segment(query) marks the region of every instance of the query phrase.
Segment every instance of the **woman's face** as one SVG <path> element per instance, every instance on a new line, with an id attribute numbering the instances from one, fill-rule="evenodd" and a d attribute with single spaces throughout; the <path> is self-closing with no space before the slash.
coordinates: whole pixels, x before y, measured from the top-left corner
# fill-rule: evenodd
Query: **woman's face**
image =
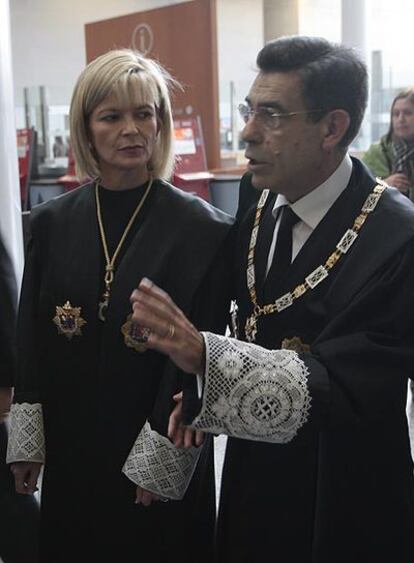
<path id="1" fill-rule="evenodd" d="M 94 109 L 90 117 L 89 124 L 89 130 L 92 144 L 96 152 L 103 182 L 111 182 L 118 178 L 130 179 L 135 185 L 145 182 L 148 178 L 148 172 L 147 165 L 152 155 L 158 132 L 158 124 L 156 108 L 153 103 L 135 106 L 131 105 L 126 106 L 122 105 L 115 95 L 110 95 Z"/>
<path id="2" fill-rule="evenodd" d="M 414 104 L 407 98 L 402 98 L 395 102 L 392 112 L 392 124 L 393 134 L 397 137 L 406 141 L 414 140 Z"/>

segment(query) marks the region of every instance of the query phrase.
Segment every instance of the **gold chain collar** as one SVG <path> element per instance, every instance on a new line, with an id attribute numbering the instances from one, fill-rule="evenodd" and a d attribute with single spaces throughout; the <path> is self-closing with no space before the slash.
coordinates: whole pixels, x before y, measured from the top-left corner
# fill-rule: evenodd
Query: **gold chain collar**
<path id="1" fill-rule="evenodd" d="M 365 201 L 359 214 L 354 221 L 352 228 L 348 229 L 337 243 L 336 248 L 327 259 L 324 265 L 320 265 L 305 278 L 304 282 L 298 285 L 292 290 L 281 296 L 272 303 L 260 306 L 257 299 L 254 260 L 255 250 L 262 211 L 269 195 L 269 189 L 263 190 L 257 206 L 255 218 L 250 240 L 247 265 L 247 284 L 253 306 L 253 312 L 247 319 L 245 325 L 245 337 L 248 342 L 254 342 L 257 334 L 257 321 L 259 317 L 279 312 L 291 306 L 293 302 L 303 296 L 308 290 L 312 290 L 328 276 L 330 271 L 341 258 L 348 251 L 355 241 L 361 228 L 368 216 L 375 208 L 380 198 L 387 187 L 386 183 L 377 178 L 378 183 Z"/>
<path id="2" fill-rule="evenodd" d="M 123 244 L 139 212 L 143 206 L 153 184 L 153 178 L 151 177 L 145 192 L 143 196 L 138 203 L 127 225 L 111 258 L 110 259 L 106 237 L 103 224 L 101 209 L 99 194 L 99 184 L 96 180 L 95 187 L 96 210 L 102 245 L 106 263 L 104 280 L 105 284 L 105 289 L 100 302 L 99 301 L 98 318 L 102 321 L 106 321 L 106 311 L 108 307 L 112 283 L 114 278 L 115 268 L 115 262 Z"/>

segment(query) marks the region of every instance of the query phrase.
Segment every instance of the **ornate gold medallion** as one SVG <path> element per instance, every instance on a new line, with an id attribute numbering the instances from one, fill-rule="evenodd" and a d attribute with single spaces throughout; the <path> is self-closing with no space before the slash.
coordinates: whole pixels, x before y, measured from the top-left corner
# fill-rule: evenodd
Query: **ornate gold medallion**
<path id="1" fill-rule="evenodd" d="M 54 324 L 57 326 L 58 334 L 64 334 L 70 341 L 73 336 L 78 336 L 82 335 L 81 328 L 87 322 L 80 316 L 81 312 L 81 307 L 72 307 L 70 301 L 68 301 L 62 306 L 56 306 L 56 314 L 53 320 Z"/>
<path id="2" fill-rule="evenodd" d="M 132 321 L 132 314 L 127 316 L 127 321 L 121 326 L 121 331 L 124 336 L 124 341 L 127 347 L 133 348 L 137 352 L 141 353 L 145 352 L 149 348 L 145 345 L 151 332 L 148 328 L 142 326 Z"/>
<path id="3" fill-rule="evenodd" d="M 281 344 L 281 349 L 286 349 L 294 351 L 298 353 L 298 354 L 310 352 L 310 346 L 302 341 L 300 337 L 296 336 L 291 337 L 293 338 L 284 338 Z"/>

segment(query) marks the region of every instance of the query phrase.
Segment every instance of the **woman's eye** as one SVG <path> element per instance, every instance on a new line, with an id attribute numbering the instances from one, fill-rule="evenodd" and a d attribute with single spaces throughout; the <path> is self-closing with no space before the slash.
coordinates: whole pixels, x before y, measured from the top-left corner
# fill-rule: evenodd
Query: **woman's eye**
<path id="1" fill-rule="evenodd" d="M 141 110 L 136 114 L 138 118 L 143 120 L 147 119 L 152 118 L 153 114 L 150 110 Z"/>
<path id="2" fill-rule="evenodd" d="M 103 115 L 101 119 L 104 121 L 113 121 L 117 119 L 118 118 L 118 114 L 112 113 L 111 114 L 107 114 Z"/>

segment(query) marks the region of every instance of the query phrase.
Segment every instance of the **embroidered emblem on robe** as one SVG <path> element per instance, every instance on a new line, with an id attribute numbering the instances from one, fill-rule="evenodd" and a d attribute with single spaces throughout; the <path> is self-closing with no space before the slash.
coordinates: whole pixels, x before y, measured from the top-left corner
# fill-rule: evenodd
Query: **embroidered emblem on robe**
<path id="1" fill-rule="evenodd" d="M 132 314 L 129 314 L 126 321 L 122 326 L 121 331 L 124 337 L 124 341 L 127 347 L 133 348 L 137 352 L 141 353 L 145 352 L 148 348 L 145 344 L 151 331 L 147 328 L 140 325 L 132 321 Z"/>
<path id="2" fill-rule="evenodd" d="M 54 324 L 57 326 L 58 334 L 64 334 L 70 341 L 73 336 L 82 336 L 81 327 L 87 323 L 81 316 L 81 307 L 72 307 L 70 301 L 68 301 L 62 306 L 56 306 L 56 314 L 53 320 Z"/>
<path id="3" fill-rule="evenodd" d="M 300 337 L 296 336 L 291 337 L 293 338 L 287 338 L 283 339 L 281 345 L 281 349 L 285 349 L 295 351 L 297 354 L 310 352 L 310 346 L 302 341 Z"/>

